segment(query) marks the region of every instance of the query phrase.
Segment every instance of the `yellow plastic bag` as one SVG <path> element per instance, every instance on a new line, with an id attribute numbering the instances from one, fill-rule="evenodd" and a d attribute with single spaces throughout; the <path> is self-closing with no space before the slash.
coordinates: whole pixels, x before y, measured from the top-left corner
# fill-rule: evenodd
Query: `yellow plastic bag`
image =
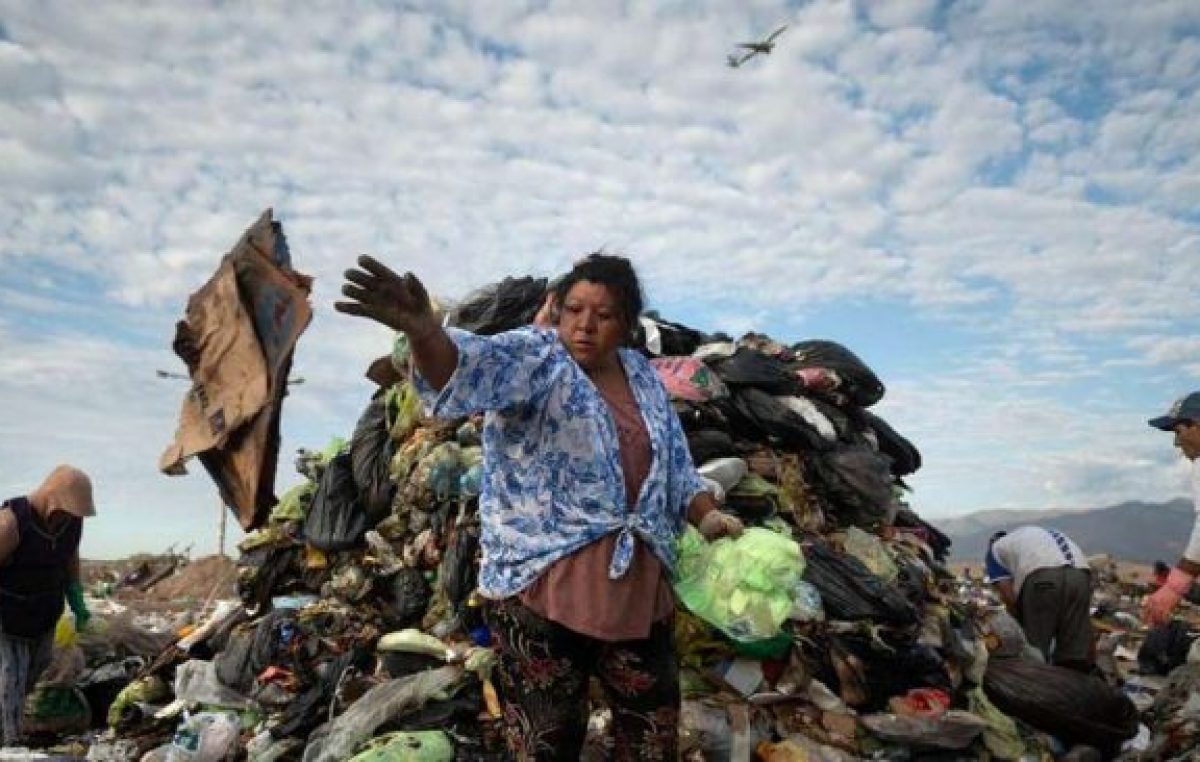
<path id="1" fill-rule="evenodd" d="M 77 634 L 74 625 L 74 620 L 72 615 L 64 611 L 57 623 L 55 628 L 54 641 L 54 647 L 62 649 L 71 647 L 77 644 Z"/>

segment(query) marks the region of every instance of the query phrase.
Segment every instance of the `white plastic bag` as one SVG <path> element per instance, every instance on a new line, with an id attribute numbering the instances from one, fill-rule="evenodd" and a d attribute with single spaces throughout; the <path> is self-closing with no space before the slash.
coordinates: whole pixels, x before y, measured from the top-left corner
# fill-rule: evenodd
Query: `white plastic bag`
<path id="1" fill-rule="evenodd" d="M 214 662 L 199 660 L 190 660 L 177 667 L 174 688 L 175 699 L 191 704 L 204 704 L 235 708 L 249 707 L 252 702 L 240 693 L 223 685 L 217 678 Z"/>
<path id="2" fill-rule="evenodd" d="M 187 716 L 177 729 L 163 762 L 222 762 L 232 758 L 236 754 L 241 727 L 240 720 L 236 714 L 228 712 L 203 712 Z"/>

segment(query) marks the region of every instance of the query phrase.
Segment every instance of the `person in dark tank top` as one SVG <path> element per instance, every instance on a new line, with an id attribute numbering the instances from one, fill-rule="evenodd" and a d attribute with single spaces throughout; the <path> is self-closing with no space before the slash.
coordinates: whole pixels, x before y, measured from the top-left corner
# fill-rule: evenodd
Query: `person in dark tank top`
<path id="1" fill-rule="evenodd" d="M 70 603 L 78 630 L 84 627 L 90 615 L 86 608 L 80 583 L 78 547 L 82 536 L 82 520 L 95 514 L 90 478 L 77 468 L 61 464 L 29 495 L 8 499 L 0 507 L 0 734 L 3 746 L 19 743 L 25 695 L 33 688 L 49 661 L 55 627 L 64 610 L 64 600 Z"/>

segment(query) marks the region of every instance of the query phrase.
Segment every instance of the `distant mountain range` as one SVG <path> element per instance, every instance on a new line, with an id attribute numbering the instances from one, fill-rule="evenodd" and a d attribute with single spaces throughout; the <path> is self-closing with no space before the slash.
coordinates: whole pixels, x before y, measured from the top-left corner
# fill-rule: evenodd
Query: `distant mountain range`
<path id="1" fill-rule="evenodd" d="M 989 537 L 998 529 L 1010 529 L 1027 523 L 1053 527 L 1070 536 L 1088 554 L 1106 553 L 1125 561 L 1148 563 L 1161 559 L 1173 564 L 1179 557 L 1190 535 L 1195 518 L 1192 500 L 1182 498 L 1163 503 L 1127 502 L 1104 508 L 1080 511 L 1050 511 L 1042 512 L 987 511 L 956 518 L 930 521 L 953 540 L 950 556 L 952 561 L 979 561 L 983 558 Z"/>

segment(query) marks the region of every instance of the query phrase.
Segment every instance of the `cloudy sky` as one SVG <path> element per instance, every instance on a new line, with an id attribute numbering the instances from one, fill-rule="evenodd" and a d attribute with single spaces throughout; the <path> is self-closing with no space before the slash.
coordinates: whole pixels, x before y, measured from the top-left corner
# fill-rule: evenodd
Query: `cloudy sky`
<path id="1" fill-rule="evenodd" d="M 217 496 L 201 470 L 177 480 L 157 474 L 157 455 L 171 439 L 186 382 L 158 379 L 154 371 L 183 369 L 168 347 L 188 294 L 203 283 L 245 227 L 269 206 L 284 223 L 297 268 L 316 277 L 313 325 L 300 341 L 294 373 L 306 379 L 286 401 L 279 485 L 295 483 L 290 453 L 349 432 L 370 390 L 360 370 L 388 346 L 389 335 L 332 311 L 341 271 L 362 251 L 416 273 L 448 300 L 506 274 L 554 275 L 580 253 L 604 246 L 630 255 L 645 278 L 650 302 L 667 316 L 707 330 L 760 330 L 786 341 L 826 337 L 846 344 L 872 366 L 889 388 L 877 411 L 922 449 L 927 466 L 912 480 L 914 506 L 930 520 L 984 509 L 1095 508 L 1128 499 L 1161 500 L 1185 494 L 1184 467 L 1167 436 L 1144 423 L 1200 381 L 1200 8 L 1194 0 L 1066 2 L 891 0 L 884 2 L 575 2 L 315 3 L 73 3 L 0 0 L 0 492 L 22 495 L 58 461 L 73 461 L 94 475 L 101 516 L 89 525 L 84 553 L 97 558 L 191 542 L 200 553 L 216 547 Z M 774 53 L 732 70 L 724 62 L 733 45 L 787 24 Z"/>

